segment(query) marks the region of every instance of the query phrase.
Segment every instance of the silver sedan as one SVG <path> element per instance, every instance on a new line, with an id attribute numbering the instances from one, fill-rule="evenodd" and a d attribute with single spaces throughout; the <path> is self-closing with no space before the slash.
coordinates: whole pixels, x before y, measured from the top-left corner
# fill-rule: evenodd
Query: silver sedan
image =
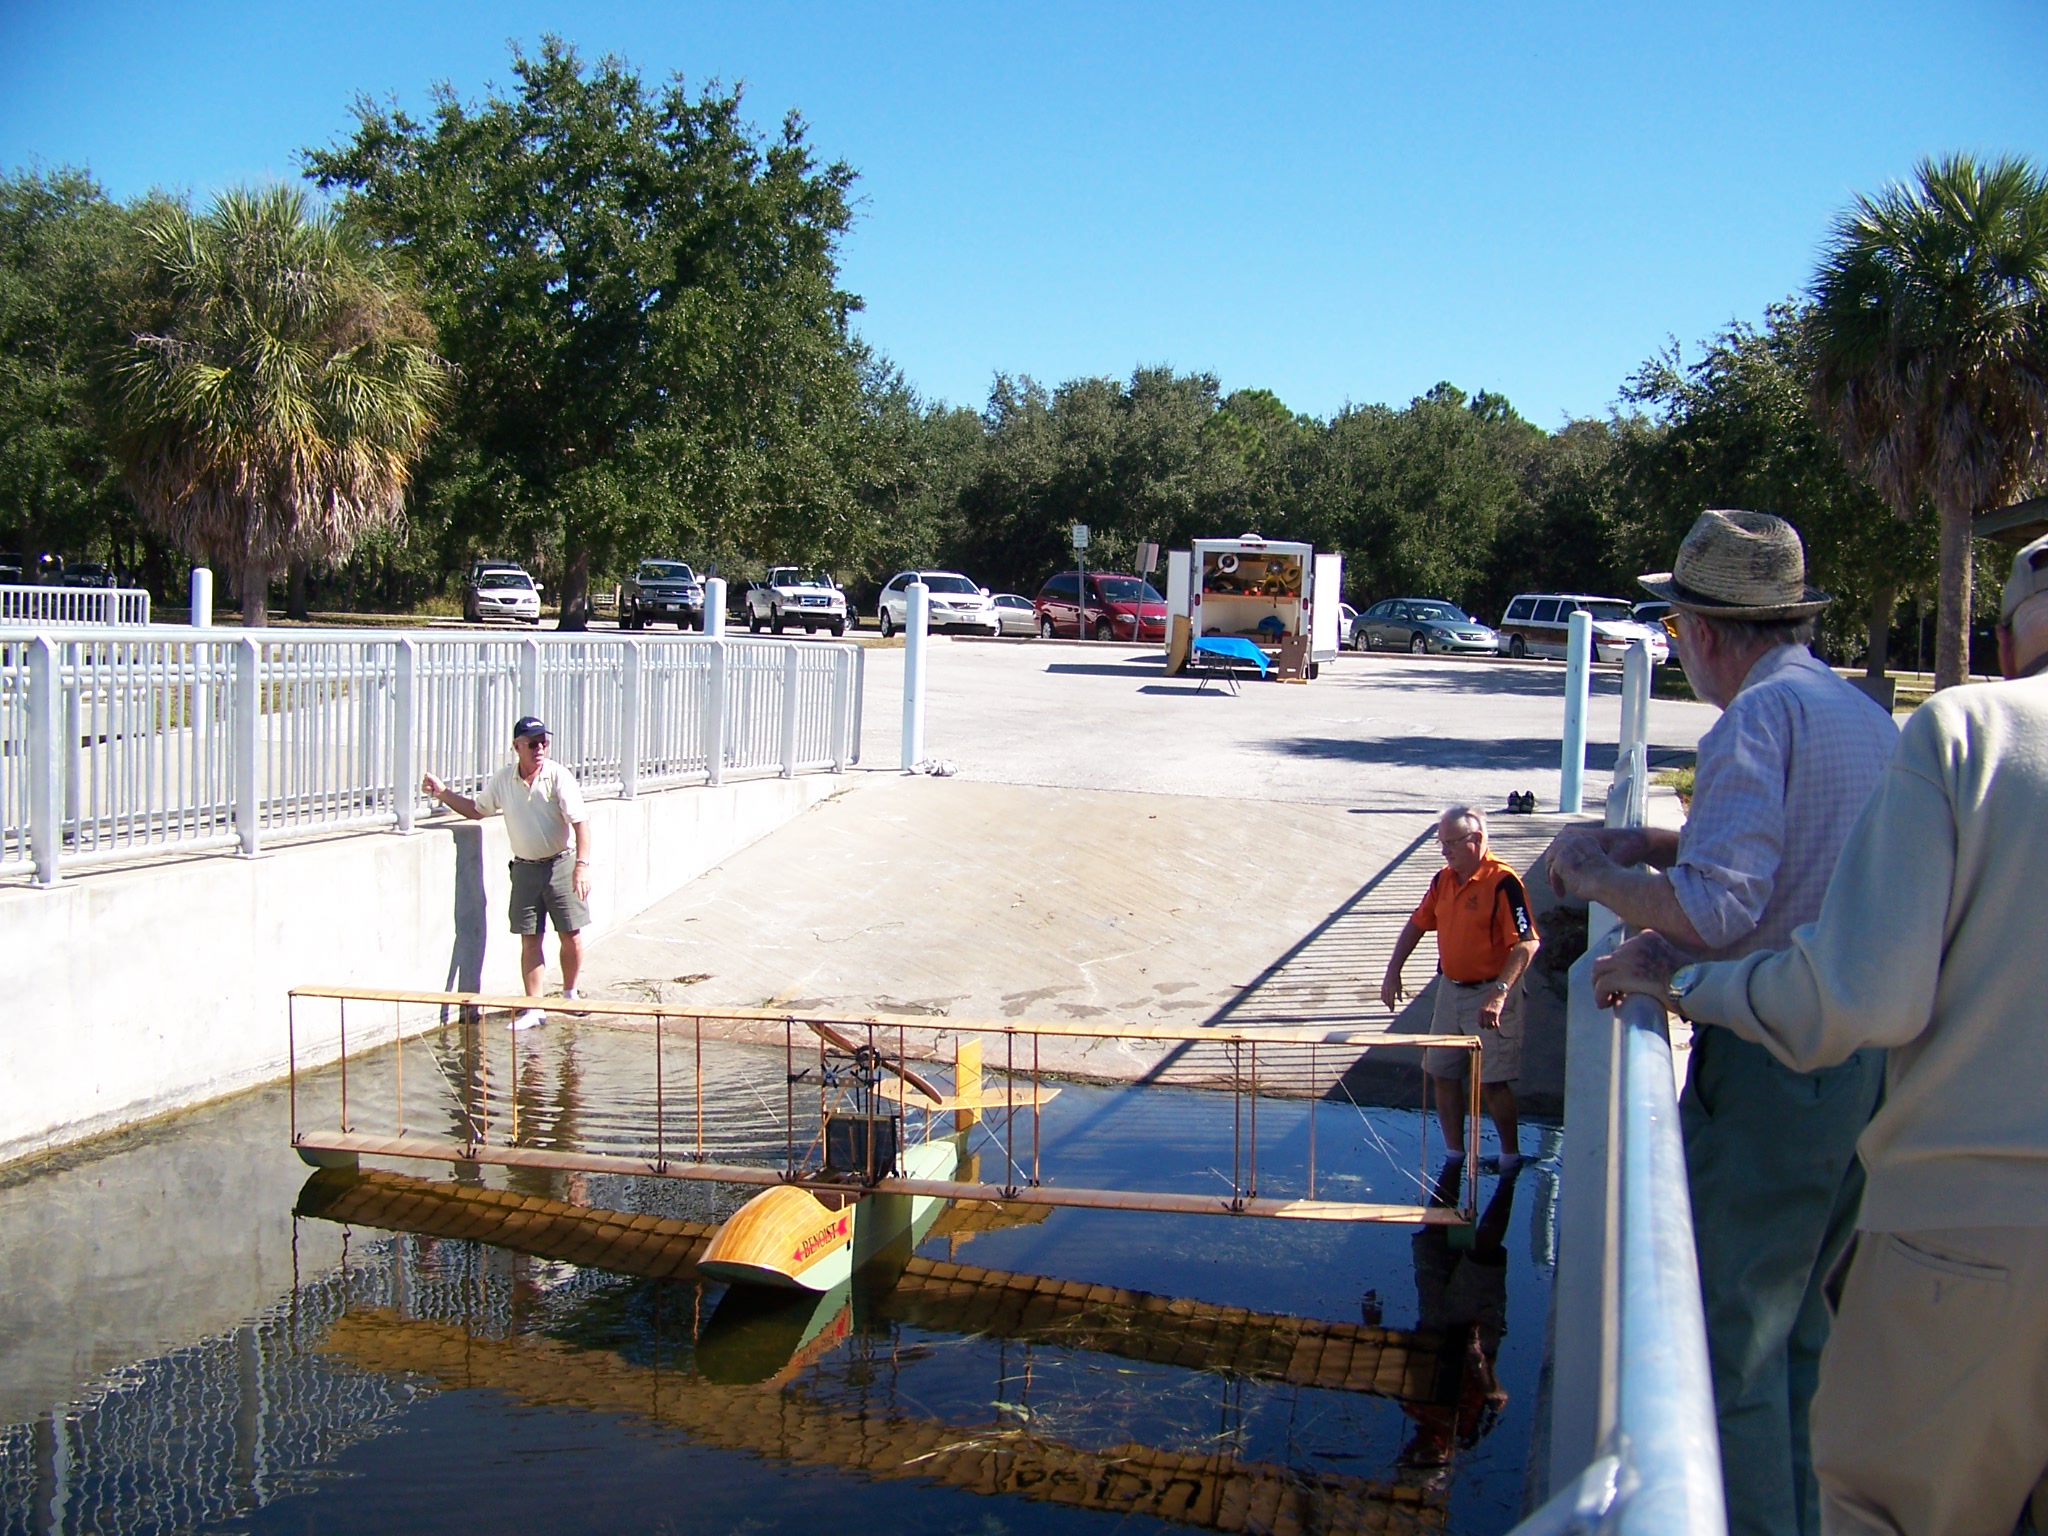
<path id="1" fill-rule="evenodd" d="M 1014 593 L 999 593 L 994 595 L 993 602 L 1000 625 L 999 633 L 1004 636 L 1036 637 L 1038 633 L 1038 621 L 1035 607 L 1030 599 Z"/>

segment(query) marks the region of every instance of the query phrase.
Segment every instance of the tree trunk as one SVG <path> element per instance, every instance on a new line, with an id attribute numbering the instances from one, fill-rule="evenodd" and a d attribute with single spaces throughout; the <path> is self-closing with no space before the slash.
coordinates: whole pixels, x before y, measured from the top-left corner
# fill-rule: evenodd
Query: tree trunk
<path id="1" fill-rule="evenodd" d="M 1869 617 L 1866 674 L 1871 679 L 1882 680 L 1887 673 L 1889 657 L 1889 638 L 1896 601 L 1896 585 L 1892 580 L 1881 578 L 1873 588 Z"/>
<path id="2" fill-rule="evenodd" d="M 1936 672 L 1935 685 L 1938 690 L 1967 682 L 1969 667 L 1968 646 L 1971 610 L 1972 520 L 1968 509 L 1941 509 Z"/>
<path id="3" fill-rule="evenodd" d="M 249 565 L 244 568 L 240 582 L 243 627 L 264 628 L 267 618 L 267 598 L 270 576 L 269 568 L 259 565 Z"/>
<path id="4" fill-rule="evenodd" d="M 290 561 L 288 571 L 286 617 L 296 621 L 305 622 L 308 618 L 307 586 L 308 582 L 308 562 L 301 557 Z"/>
<path id="5" fill-rule="evenodd" d="M 588 585 L 590 562 L 587 549 L 577 548 L 572 551 L 565 563 L 559 602 L 558 630 L 584 632 L 588 627 Z"/>

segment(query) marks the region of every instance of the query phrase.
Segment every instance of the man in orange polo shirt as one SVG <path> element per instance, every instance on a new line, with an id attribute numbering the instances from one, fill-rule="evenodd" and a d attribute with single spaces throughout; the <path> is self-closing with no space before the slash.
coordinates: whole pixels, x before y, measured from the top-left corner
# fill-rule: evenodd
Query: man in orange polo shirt
<path id="1" fill-rule="evenodd" d="M 1381 987 L 1382 1002 L 1391 1010 L 1403 999 L 1402 968 L 1426 931 L 1437 931 L 1440 979 L 1432 1017 L 1432 1033 L 1476 1036 L 1481 1040 L 1480 1065 L 1482 1096 L 1500 1138 L 1502 1173 L 1519 1166 L 1517 1107 L 1512 1085 L 1518 1077 L 1521 1040 L 1521 982 L 1540 944 L 1522 882 L 1512 869 L 1490 856 L 1484 812 L 1461 805 L 1447 810 L 1438 822 L 1438 840 L 1446 863 L 1398 938 Z M 1453 1157 L 1462 1157 L 1465 1145 L 1467 1052 L 1432 1048 L 1423 1054 L 1444 1139 Z"/>

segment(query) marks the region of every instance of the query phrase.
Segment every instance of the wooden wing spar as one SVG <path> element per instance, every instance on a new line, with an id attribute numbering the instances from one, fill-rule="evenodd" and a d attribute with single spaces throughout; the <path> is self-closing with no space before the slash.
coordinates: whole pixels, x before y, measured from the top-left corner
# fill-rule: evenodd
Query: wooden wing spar
<path id="1" fill-rule="evenodd" d="M 521 1126 L 520 1038 L 482 1028 L 464 1049 L 475 1077 L 451 1102 L 443 1072 L 429 1074 L 434 1136 L 405 1128 L 405 1008 L 436 1008 L 445 1024 L 526 1008 L 527 999 L 486 994 L 308 987 L 291 991 L 292 1145 L 313 1166 L 352 1167 L 364 1156 L 648 1176 L 760 1187 L 715 1239 L 704 1268 L 727 1279 L 818 1293 L 840 1284 L 871 1254 L 928 1221 L 947 1200 L 971 1199 L 1017 1206 L 1466 1226 L 1477 1210 L 1478 1073 L 1471 1072 L 1465 1200 L 1458 1206 L 1317 1198 L 1315 1113 L 1307 1114 L 1306 1167 L 1260 1162 L 1260 1100 L 1288 1096 L 1299 1128 L 1302 1088 L 1285 1086 L 1286 1061 L 1305 1061 L 1316 1084 L 1315 1052 L 1337 1072 L 1374 1046 L 1414 1050 L 1419 1041 L 1313 1027 L 1195 1029 L 1099 1022 L 977 1022 L 725 1009 L 676 1010 L 660 1004 L 578 1000 L 578 1015 L 652 1028 L 647 1087 L 625 1124 L 607 1116 L 607 1141 L 584 1148 Z M 1216 1119 L 1221 1145 L 1199 1154 L 1228 1191 L 1078 1188 L 1057 1178 L 1058 1147 L 1044 1142 L 1041 1113 L 1061 1092 L 1040 1070 L 1041 1042 L 1127 1040 L 1203 1054 L 1201 1091 L 1232 1094 L 1235 1112 Z M 725 1126 L 739 1114 L 764 1120 L 740 1145 L 784 1144 L 778 1166 L 721 1156 L 707 1133 L 706 1093 L 732 1093 L 705 1075 L 705 1025 L 781 1026 L 785 1088 L 713 1104 Z M 393 1048 L 387 1064 L 398 1089 L 394 1125 L 360 1125 L 350 1106 L 351 1022 L 356 1050 Z M 302 1123 L 298 1070 L 304 1055 L 328 1061 L 339 1051 L 339 1117 L 324 1128 Z M 967 1138 L 994 1138 L 1000 1182 L 976 1178 L 967 1156 Z M 663 1070 L 663 1037 L 694 1056 L 694 1073 Z M 1478 1052 L 1476 1037 L 1431 1036 L 1429 1046 Z M 984 1040 L 996 1037 L 1008 1070 L 985 1071 Z M 931 1059 L 951 1037 L 952 1083 Z M 1426 1173 L 1427 1133 L 1418 1144 L 1417 1168 Z M 336 1027 L 320 1029 L 307 1017 L 317 1010 Z M 502 1040 L 506 1070 L 491 1066 Z"/>

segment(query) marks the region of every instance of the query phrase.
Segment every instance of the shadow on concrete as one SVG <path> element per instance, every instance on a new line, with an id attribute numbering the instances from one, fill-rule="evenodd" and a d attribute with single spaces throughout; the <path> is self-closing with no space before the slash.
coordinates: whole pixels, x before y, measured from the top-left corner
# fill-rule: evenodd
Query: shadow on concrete
<path id="1" fill-rule="evenodd" d="M 1385 670 L 1373 670 L 1368 677 L 1374 689 L 1441 694 L 1512 695 L 1563 699 L 1563 668 L 1543 669 L 1476 664 L 1468 668 L 1424 670 L 1403 665 Z M 1589 692 L 1594 696 L 1619 696 L 1621 676 L 1615 671 L 1590 675 Z"/>
<path id="2" fill-rule="evenodd" d="M 455 870 L 454 887 L 453 940 L 444 990 L 471 992 L 482 991 L 482 975 L 487 946 L 487 905 L 482 856 L 483 827 L 475 822 L 448 827 Z"/>
<path id="3" fill-rule="evenodd" d="M 1136 675 L 1134 668 L 1141 668 L 1146 672 L 1158 672 L 1163 664 L 1155 658 L 1133 658 L 1122 665 L 1064 663 L 1050 664 L 1043 670 L 1050 675 L 1108 676 L 1128 679 Z"/>
<path id="4" fill-rule="evenodd" d="M 1561 762 L 1558 738 L 1462 738 L 1435 736 L 1400 736 L 1368 738 L 1299 737 L 1278 739 L 1267 744 L 1267 750 L 1289 756 L 1401 767 L 1444 769 L 1498 769 L 1512 771 L 1556 770 Z M 1695 755 L 1691 748 L 1651 745 L 1649 763 L 1656 769 L 1691 766 Z M 1590 773 L 1612 774 L 1618 753 L 1614 743 L 1588 742 L 1585 769 Z"/>

